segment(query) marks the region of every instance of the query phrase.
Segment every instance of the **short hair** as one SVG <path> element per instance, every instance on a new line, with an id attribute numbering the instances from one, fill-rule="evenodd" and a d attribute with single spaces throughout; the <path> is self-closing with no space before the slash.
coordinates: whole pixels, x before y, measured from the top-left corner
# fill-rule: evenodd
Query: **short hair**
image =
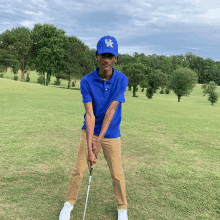
<path id="1" fill-rule="evenodd" d="M 96 49 L 96 57 L 99 55 Z M 118 62 L 118 58 L 117 56 L 117 60 Z M 116 56 L 115 55 L 115 57 L 116 57 Z"/>

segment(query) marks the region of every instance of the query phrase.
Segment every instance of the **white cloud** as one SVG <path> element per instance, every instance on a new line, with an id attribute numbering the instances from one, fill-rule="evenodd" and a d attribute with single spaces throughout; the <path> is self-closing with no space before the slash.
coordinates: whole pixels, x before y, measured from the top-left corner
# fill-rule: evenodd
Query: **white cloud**
<path id="1" fill-rule="evenodd" d="M 102 12 L 107 11 L 108 13 L 117 14 L 120 16 L 124 15 L 130 17 L 131 24 L 137 27 L 141 27 L 148 26 L 154 24 L 161 26 L 165 26 L 167 22 L 196 23 L 210 23 L 210 19 L 216 19 L 220 17 L 220 12 L 216 10 L 214 11 L 206 12 L 217 4 L 215 0 L 209 0 L 207 3 L 207 0 L 178 0 L 180 1 L 172 0 L 159 0 L 155 1 L 137 0 L 132 0 L 128 2 L 124 0 L 115 0 L 103 2 L 102 0 L 93 0 L 92 2 L 89 0 L 76 1 L 58 0 L 30 0 L 31 5 L 35 4 L 36 8 L 40 8 L 40 10 L 45 11 L 50 11 L 52 12 L 54 8 L 58 8 L 60 10 L 53 15 L 55 16 L 59 13 L 63 13 L 64 10 L 73 13 L 73 16 L 86 14 L 88 15 L 90 13 L 94 15 L 97 12 Z"/>
<path id="2" fill-rule="evenodd" d="M 198 50 L 203 43 L 210 42 L 210 44 L 219 39 L 220 32 L 218 27 L 220 16 L 220 1 L 214 0 L 154 0 L 113 0 L 109 1 L 97 0 L 8 0 L 0 0 L 4 5 L 0 3 L 0 33 L 9 28 L 21 25 L 33 28 L 35 23 L 48 23 L 53 24 L 57 27 L 65 30 L 68 36 L 75 35 L 91 48 L 95 48 L 99 39 L 106 34 L 113 36 L 118 40 L 120 45 L 124 45 L 124 38 L 128 46 L 119 47 L 120 53 L 127 53 L 132 55 L 136 50 L 139 53 L 151 54 L 154 52 L 159 53 L 162 47 L 157 45 L 162 45 L 160 38 L 162 34 L 168 38 L 163 41 L 170 43 L 169 38 L 175 39 L 169 47 L 175 47 L 174 44 L 180 39 L 186 42 L 189 50 Z M 147 44 L 155 45 L 155 47 L 138 47 L 141 38 L 142 44 L 146 38 Z M 176 53 L 175 48 L 169 48 L 166 43 L 164 47 L 166 51 L 162 54 L 171 53 Z M 191 41 L 196 42 L 201 39 L 201 45 L 195 44 Z M 161 35 L 155 34 L 161 31 Z M 128 38 L 132 40 L 128 44 Z M 152 40 L 150 44 L 147 40 Z"/>
<path id="3" fill-rule="evenodd" d="M 203 15 L 199 15 L 199 17 L 203 17 L 209 19 L 220 19 L 220 8 L 217 8 L 213 9 L 209 9 L 208 12 Z"/>
<path id="4" fill-rule="evenodd" d="M 102 29 L 94 27 L 90 27 L 88 28 L 84 28 L 85 32 L 86 31 L 97 33 L 102 31 Z"/>
<path id="5" fill-rule="evenodd" d="M 134 52 L 136 52 L 140 54 L 143 53 L 146 55 L 151 54 L 153 54 L 153 50 L 151 50 L 147 49 L 151 47 L 152 49 L 152 46 L 120 46 L 119 44 L 119 51 L 117 51 L 121 54 L 126 54 L 126 53 L 132 56 Z"/>
<path id="6" fill-rule="evenodd" d="M 46 10 L 50 9 L 48 7 L 48 1 L 44 0 L 30 0 L 30 3 L 36 5 L 36 8 L 40 8 L 39 7 L 45 10 Z"/>
<path id="7" fill-rule="evenodd" d="M 115 37 L 118 42 L 119 46 L 119 53 L 123 54 L 127 53 L 128 54 L 133 55 L 134 52 L 138 52 L 139 54 L 143 53 L 148 54 L 152 54 L 153 52 L 154 51 L 148 48 L 152 48 L 152 44 L 151 46 L 147 45 L 141 46 L 136 46 L 132 45 L 128 46 L 120 46 L 123 45 L 119 42 L 123 42 L 122 40 L 115 35 L 111 35 Z M 91 48 L 95 48 L 96 50 L 97 43 L 99 40 L 102 36 L 100 36 L 100 38 L 94 37 L 77 37 L 88 46 Z"/>
<path id="8" fill-rule="evenodd" d="M 77 36 L 77 38 L 78 38 L 91 48 L 95 48 L 96 45 L 99 39 L 96 38 L 98 37 L 85 37 Z"/>
<path id="9" fill-rule="evenodd" d="M 173 14 L 167 14 L 166 16 L 172 19 L 178 18 L 177 17 L 177 15 Z"/>
<path id="10" fill-rule="evenodd" d="M 35 22 L 33 21 L 29 21 L 25 20 L 27 21 L 21 21 L 20 24 L 24 26 L 30 28 L 28 29 L 32 29 L 34 26 Z"/>
<path id="11" fill-rule="evenodd" d="M 184 48 L 192 50 L 202 50 L 204 49 L 193 47 L 184 47 Z"/>
<path id="12" fill-rule="evenodd" d="M 28 11 L 24 11 L 25 14 L 33 16 L 43 16 L 43 12 L 41 11 L 40 11 L 36 13 L 37 12 Z"/>

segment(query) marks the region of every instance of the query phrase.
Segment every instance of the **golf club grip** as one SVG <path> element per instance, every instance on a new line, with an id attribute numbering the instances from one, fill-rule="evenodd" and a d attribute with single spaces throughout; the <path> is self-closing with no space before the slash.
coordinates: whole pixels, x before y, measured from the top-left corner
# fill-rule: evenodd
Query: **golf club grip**
<path id="1" fill-rule="evenodd" d="M 91 168 L 90 172 L 90 176 L 92 176 L 93 168 Z"/>

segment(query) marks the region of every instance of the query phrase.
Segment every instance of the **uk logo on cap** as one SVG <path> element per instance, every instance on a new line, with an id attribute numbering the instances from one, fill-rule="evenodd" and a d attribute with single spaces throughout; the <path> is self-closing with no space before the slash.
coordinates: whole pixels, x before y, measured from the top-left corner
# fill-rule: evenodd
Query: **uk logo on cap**
<path id="1" fill-rule="evenodd" d="M 103 37 L 98 41 L 97 46 L 97 50 L 98 54 L 108 53 L 112 53 L 114 56 L 118 56 L 118 46 L 117 42 L 115 38 L 110 36 L 105 36 Z"/>
<path id="2" fill-rule="evenodd" d="M 111 39 L 107 40 L 109 39 L 105 39 L 106 46 L 108 47 L 112 47 L 113 49 L 113 44 L 114 44 Z"/>

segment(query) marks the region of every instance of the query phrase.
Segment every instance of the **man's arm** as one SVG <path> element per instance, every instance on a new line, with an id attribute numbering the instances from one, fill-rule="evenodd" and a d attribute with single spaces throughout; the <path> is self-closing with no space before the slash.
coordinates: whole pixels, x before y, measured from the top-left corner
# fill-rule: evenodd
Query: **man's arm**
<path id="1" fill-rule="evenodd" d="M 86 133 L 87 141 L 88 151 L 91 152 L 92 152 L 93 135 L 94 131 L 95 121 L 95 117 L 93 113 L 93 109 L 92 102 L 88 103 L 84 103 L 85 108 L 86 112 L 85 121 L 86 119 Z"/>
<path id="2" fill-rule="evenodd" d="M 114 115 L 115 111 L 115 110 L 117 107 L 119 103 L 118 101 L 112 101 L 112 102 L 106 112 L 102 127 L 101 131 L 97 139 L 100 141 L 102 141 L 109 126 Z"/>

